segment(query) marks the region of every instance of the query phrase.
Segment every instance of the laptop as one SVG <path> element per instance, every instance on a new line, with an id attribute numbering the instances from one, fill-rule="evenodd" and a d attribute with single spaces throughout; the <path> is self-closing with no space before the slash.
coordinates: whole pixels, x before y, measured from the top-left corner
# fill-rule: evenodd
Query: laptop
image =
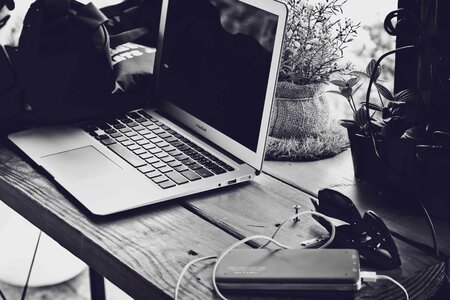
<path id="1" fill-rule="evenodd" d="M 163 0 L 158 46 L 155 65 L 157 103 L 152 106 L 128 112 L 119 117 L 84 125 L 42 127 L 10 134 L 9 138 L 13 143 L 92 213 L 96 215 L 107 215 L 196 193 L 232 185 L 253 179 L 262 169 L 270 116 L 277 78 L 287 11 L 284 4 L 270 0 Z"/>

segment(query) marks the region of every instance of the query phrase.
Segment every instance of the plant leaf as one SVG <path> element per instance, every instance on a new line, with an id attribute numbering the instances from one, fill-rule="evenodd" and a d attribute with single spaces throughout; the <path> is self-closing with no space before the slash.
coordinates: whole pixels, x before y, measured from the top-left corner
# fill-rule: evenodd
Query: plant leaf
<path id="1" fill-rule="evenodd" d="M 369 103 L 367 107 L 366 102 L 361 102 L 360 104 L 366 108 L 373 109 L 371 110 L 380 111 L 380 113 L 383 109 L 382 107 L 374 103 Z"/>
<path id="2" fill-rule="evenodd" d="M 360 81 L 360 77 L 353 77 L 351 78 L 347 81 L 347 85 L 351 87 L 352 87 Z"/>
<path id="3" fill-rule="evenodd" d="M 366 68 L 366 72 L 369 77 L 370 78 L 371 78 L 375 68 L 376 62 L 376 60 L 375 59 L 371 59 L 371 60 Z M 376 71 L 376 72 L 374 80 L 376 81 L 379 77 L 381 73 L 381 67 L 380 65 Z"/>
<path id="4" fill-rule="evenodd" d="M 362 85 L 361 83 L 360 85 L 359 85 L 355 88 L 353 90 L 352 95 L 353 95 L 359 90 Z"/>
<path id="5" fill-rule="evenodd" d="M 325 91 L 325 93 L 329 93 L 339 95 L 345 98 L 346 97 L 339 92 L 340 91 L 328 90 L 330 91 Z"/>
<path id="6" fill-rule="evenodd" d="M 341 126 L 345 127 L 345 128 L 349 129 L 353 128 L 357 125 L 355 121 L 351 120 L 340 120 L 339 122 Z"/>
<path id="7" fill-rule="evenodd" d="M 394 99 L 395 101 L 404 102 L 409 102 L 413 100 L 418 97 L 418 93 L 414 91 L 408 89 L 399 92 L 394 95 Z"/>
<path id="8" fill-rule="evenodd" d="M 370 79 L 370 77 L 367 73 L 359 71 L 353 71 L 348 74 L 352 75 L 357 76 L 361 78 L 364 78 L 362 77 Z"/>
<path id="9" fill-rule="evenodd" d="M 354 114 L 354 118 L 357 125 L 364 131 L 367 129 L 367 125 L 369 121 L 367 117 L 366 109 L 362 107 L 361 108 L 357 110 Z"/>
<path id="10" fill-rule="evenodd" d="M 383 97 L 387 99 L 389 101 L 394 101 L 394 97 L 390 91 L 387 88 L 380 84 L 375 82 L 376 83 L 374 83 L 377 89 Z"/>
<path id="11" fill-rule="evenodd" d="M 335 85 L 339 87 L 346 87 L 347 85 L 348 84 L 344 81 L 346 80 L 336 79 L 335 80 L 331 80 L 329 81 L 330 83 Z"/>

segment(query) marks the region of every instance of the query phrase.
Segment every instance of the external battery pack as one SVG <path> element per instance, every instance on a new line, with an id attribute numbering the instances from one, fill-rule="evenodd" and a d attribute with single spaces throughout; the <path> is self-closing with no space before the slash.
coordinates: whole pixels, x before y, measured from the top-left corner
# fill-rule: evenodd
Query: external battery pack
<path id="1" fill-rule="evenodd" d="M 280 290 L 287 291 L 331 291 L 350 292 L 359 290 L 361 285 L 359 255 L 356 250 L 346 249 L 283 249 L 279 250 L 261 249 L 235 249 L 225 256 L 218 267 L 216 275 L 216 281 L 219 288 L 226 290 L 261 290 L 276 291 Z"/>

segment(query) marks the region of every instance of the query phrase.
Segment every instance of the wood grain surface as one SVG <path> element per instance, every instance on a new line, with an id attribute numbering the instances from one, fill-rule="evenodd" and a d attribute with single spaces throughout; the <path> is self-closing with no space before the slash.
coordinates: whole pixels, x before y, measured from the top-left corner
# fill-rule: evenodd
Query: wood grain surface
<path id="1" fill-rule="evenodd" d="M 0 199 L 49 235 L 70 251 L 136 299 L 171 299 L 177 277 L 184 265 L 190 260 L 201 256 L 217 254 L 240 238 L 254 234 L 271 235 L 280 223 L 294 213 L 293 204 L 301 205 L 302 210 L 312 209 L 309 195 L 265 174 L 258 176 L 254 182 L 193 196 L 108 217 L 96 217 L 91 215 L 72 198 L 46 178 L 20 156 L 0 144 Z M 442 269 L 436 260 L 426 255 L 421 251 L 402 242 L 398 242 L 403 262 L 402 268 L 384 272 L 402 281 L 415 276 L 427 284 L 416 295 L 432 294 L 434 286 L 431 281 L 435 276 L 423 276 L 429 268 Z M 183 284 L 182 299 L 217 299 L 211 288 L 211 261 L 194 265 Z M 279 240 L 296 247 L 303 241 L 326 233 L 323 229 L 307 216 L 295 225 L 289 225 L 279 234 Z M 373 287 L 363 289 L 358 295 L 358 299 L 379 294 L 381 290 Z M 230 299 L 276 299 L 271 295 L 259 295 L 255 298 L 251 296 L 231 296 Z M 395 286 L 381 286 L 384 292 L 395 294 Z M 301 296 L 291 295 L 282 299 L 305 299 Z M 262 244 L 258 242 L 250 245 L 254 247 Z"/>
<path id="2" fill-rule="evenodd" d="M 273 176 L 277 177 L 290 184 L 299 188 L 309 194 L 316 196 L 319 190 L 323 188 L 332 188 L 351 198 L 360 211 L 373 210 L 382 217 L 390 229 L 425 245 L 432 246 L 430 231 L 423 212 L 417 202 L 411 197 L 405 194 L 395 193 L 385 188 L 358 181 L 354 178 L 350 150 L 332 158 L 313 162 L 265 162 L 264 171 Z M 436 229 L 440 250 L 450 256 L 450 219 L 432 218 Z"/>
<path id="3" fill-rule="evenodd" d="M 97 218 L 90 216 L 68 196 L 64 196 L 55 186 L 12 152 L 0 145 L 0 198 L 8 205 L 44 231 L 63 246 L 136 299 L 171 299 L 178 275 L 186 263 L 199 256 L 216 254 L 236 241 L 234 238 L 173 202 L 154 206 L 106 218 Z M 212 299 L 211 272 L 198 267 L 194 269 L 195 276 L 195 284 L 184 284 L 189 288 L 184 294 L 184 299 Z"/>

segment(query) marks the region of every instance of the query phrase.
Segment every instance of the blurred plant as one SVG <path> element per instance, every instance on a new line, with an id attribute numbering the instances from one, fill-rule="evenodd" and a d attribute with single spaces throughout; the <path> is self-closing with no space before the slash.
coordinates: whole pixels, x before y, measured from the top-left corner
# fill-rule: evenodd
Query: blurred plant
<path id="1" fill-rule="evenodd" d="M 310 83 L 325 82 L 329 79 L 331 74 L 347 71 L 353 66 L 349 63 L 341 66 L 338 61 L 343 57 L 343 51 L 356 35 L 360 24 L 356 24 L 344 17 L 342 7 L 348 0 L 323 0 L 313 4 L 308 0 L 283 0 L 288 7 L 289 11 L 287 22 L 286 33 L 283 48 L 279 79 L 281 81 L 286 81 L 301 85 Z"/>
<path id="2" fill-rule="evenodd" d="M 376 61 L 372 59 L 366 68 L 365 72 L 357 71 L 353 71 L 348 74 L 350 78 L 347 80 L 341 76 L 328 82 L 339 88 L 339 91 L 327 91 L 341 96 L 345 98 L 349 104 L 353 112 L 354 116 L 354 120 L 341 120 L 341 125 L 349 129 L 356 130 L 358 133 L 369 137 L 369 121 L 373 126 L 375 136 L 393 138 L 400 138 L 408 129 L 415 125 L 420 124 L 424 115 L 420 113 L 423 106 L 423 101 L 418 92 L 407 89 L 394 94 L 381 83 L 380 76 L 382 72 L 382 66 L 375 70 Z M 374 72 L 376 71 L 374 85 L 378 93 L 378 99 L 373 99 L 367 107 L 365 102 L 361 103 L 359 108 L 356 107 L 353 96 L 359 90 L 362 85 L 361 80 L 365 79 L 369 80 Z M 371 119 L 368 120 L 366 109 L 372 110 Z"/>

